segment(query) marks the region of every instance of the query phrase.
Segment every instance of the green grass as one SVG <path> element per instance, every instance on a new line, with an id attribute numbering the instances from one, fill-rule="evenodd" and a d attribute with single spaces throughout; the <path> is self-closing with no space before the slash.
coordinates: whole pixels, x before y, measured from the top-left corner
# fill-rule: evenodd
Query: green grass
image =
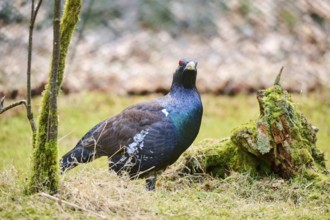
<path id="1" fill-rule="evenodd" d="M 98 218 L 102 215 L 110 218 L 125 219 L 129 218 L 142 219 L 176 218 L 181 219 L 216 219 L 221 218 L 234 219 L 327 219 L 330 215 L 329 198 L 329 186 L 321 188 L 314 187 L 315 183 L 293 183 L 279 179 L 265 178 L 261 180 L 253 180 L 249 174 L 241 174 L 235 173 L 223 180 L 214 179 L 207 176 L 174 178 L 173 169 L 169 168 L 159 179 L 156 192 L 147 192 L 144 188 L 144 180 L 129 181 L 126 177 L 118 177 L 113 173 L 107 171 L 107 160 L 103 158 L 87 165 L 80 166 L 61 177 L 61 184 L 60 191 L 56 196 L 91 211 L 80 211 L 39 195 L 26 196 L 22 194 L 30 166 L 31 148 L 31 131 L 22 106 L 0 115 L 0 153 L 1 157 L 0 168 L 0 219 L 75 219 Z M 156 95 L 146 97 L 136 96 L 114 96 L 98 93 L 85 93 L 59 97 L 59 155 L 63 154 L 73 147 L 80 137 L 99 121 L 118 113 L 124 108 L 134 103 L 156 97 Z M 203 95 L 204 113 L 201 130 L 197 138 L 196 143 L 206 138 L 221 138 L 230 135 L 231 130 L 236 126 L 258 116 L 258 105 L 255 96 L 249 96 L 241 95 L 234 97 Z M 326 153 L 327 167 L 330 167 L 330 94 L 326 92 L 305 95 L 293 95 L 293 100 L 309 121 L 320 129 L 318 136 L 318 147 Z M 35 115 L 41 99 L 34 99 Z"/>

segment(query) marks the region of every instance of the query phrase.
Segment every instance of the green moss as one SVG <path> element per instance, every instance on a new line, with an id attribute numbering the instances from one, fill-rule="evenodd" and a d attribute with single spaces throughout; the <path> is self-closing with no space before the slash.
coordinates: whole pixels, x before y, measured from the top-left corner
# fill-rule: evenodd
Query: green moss
<path id="1" fill-rule="evenodd" d="M 35 151 L 35 155 L 34 159 L 38 161 L 38 163 L 34 163 L 33 171 L 37 170 L 38 172 L 32 172 L 31 176 L 30 183 L 26 191 L 29 194 L 35 193 L 41 191 L 45 191 L 51 194 L 53 194 L 57 192 L 59 182 L 58 171 L 59 171 L 58 166 L 58 161 L 57 142 L 56 141 L 52 142 L 46 142 L 45 149 L 41 150 L 40 149 Z"/>
<path id="2" fill-rule="evenodd" d="M 260 154 L 257 149 L 256 141 L 257 131 L 256 126 L 256 122 L 252 120 L 251 121 L 247 123 L 237 127 L 232 131 L 231 139 L 237 146 L 241 146 L 247 151 L 255 155 L 259 155 Z"/>
<path id="3" fill-rule="evenodd" d="M 326 167 L 326 165 L 325 154 L 318 149 L 319 148 L 313 147 L 311 150 L 312 156 L 316 164 L 320 165 L 321 167 L 325 169 Z"/>
<path id="4" fill-rule="evenodd" d="M 307 165 L 313 163 L 314 159 L 313 161 L 313 158 L 310 153 L 307 149 L 302 149 L 299 151 L 301 164 Z"/>
<path id="5" fill-rule="evenodd" d="M 209 145 L 201 151 L 199 151 L 200 156 L 201 155 L 206 155 L 208 156 L 202 158 L 202 162 L 206 172 L 209 173 L 214 176 L 219 177 L 223 177 L 227 174 L 228 174 L 231 169 L 233 169 L 237 159 L 237 148 L 234 144 L 230 139 L 224 139 L 216 143 L 213 144 L 215 145 Z"/>
<path id="6" fill-rule="evenodd" d="M 238 150 L 238 157 L 235 165 L 233 169 L 233 170 L 244 173 L 247 172 L 254 176 L 267 176 L 271 173 L 272 173 L 271 169 L 267 161 L 261 160 L 257 157 L 244 150 Z"/>
<path id="7" fill-rule="evenodd" d="M 59 71 L 58 77 L 59 89 L 63 81 L 65 68 L 65 65 L 67 54 L 72 37 L 76 26 L 79 20 L 79 17 L 82 5 L 82 0 L 68 0 L 66 1 L 65 2 L 64 11 L 63 15 L 61 19 L 60 40 L 61 40 L 60 54 Z"/>
<path id="8" fill-rule="evenodd" d="M 204 172 L 208 173 L 213 176 L 223 178 L 228 175 L 229 175 L 230 171 L 248 172 L 254 175 L 265 175 L 271 172 L 269 166 L 266 162 L 260 161 L 257 157 L 241 148 L 234 143 L 230 138 L 226 138 L 221 140 L 212 139 L 208 139 L 201 142 L 196 146 L 194 151 L 190 151 L 186 156 L 186 162 L 185 166 L 189 169 L 190 173 L 195 173 Z"/>
<path id="9" fill-rule="evenodd" d="M 263 110 L 264 111 L 260 112 L 260 117 L 266 119 L 268 124 L 271 125 L 276 124 L 277 119 L 281 116 L 284 115 L 291 119 L 292 117 L 296 115 L 294 106 L 290 95 L 285 91 L 279 85 L 275 85 L 265 90 L 261 90 L 260 92 L 262 95 L 262 101 L 260 102 L 262 106 L 261 106 Z M 295 126 L 295 122 L 293 122 L 297 120 L 291 120 L 289 121 L 291 126 Z"/>
<path id="10" fill-rule="evenodd" d="M 219 177 L 224 177 L 232 168 L 236 160 L 237 156 L 237 150 L 235 146 L 231 140 L 227 138 L 227 139 L 218 140 L 214 139 L 208 139 L 204 140 L 197 145 L 193 151 L 189 151 L 189 153 L 186 157 L 185 165 L 189 170 L 190 173 L 194 173 L 205 172 L 209 173 L 214 176 Z"/>

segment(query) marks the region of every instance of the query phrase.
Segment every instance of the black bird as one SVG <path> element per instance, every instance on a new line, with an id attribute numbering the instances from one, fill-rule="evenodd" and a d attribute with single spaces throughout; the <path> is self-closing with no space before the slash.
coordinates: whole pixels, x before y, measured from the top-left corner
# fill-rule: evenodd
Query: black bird
<path id="1" fill-rule="evenodd" d="M 106 155 L 109 159 L 109 167 L 119 174 L 125 171 L 133 178 L 151 176 L 147 181 L 147 189 L 154 190 L 156 179 L 156 174 L 175 162 L 179 157 L 194 141 L 199 131 L 201 123 L 203 108 L 200 96 L 196 87 L 197 65 L 196 61 L 188 59 L 181 59 L 173 76 L 173 80 L 171 88 L 168 94 L 160 98 L 140 103 L 127 108 L 119 114 L 103 121 L 95 126 L 86 134 L 82 138 L 73 149 L 62 157 L 61 162 L 61 168 L 63 172 L 74 167 L 80 163 L 85 163 Z"/>

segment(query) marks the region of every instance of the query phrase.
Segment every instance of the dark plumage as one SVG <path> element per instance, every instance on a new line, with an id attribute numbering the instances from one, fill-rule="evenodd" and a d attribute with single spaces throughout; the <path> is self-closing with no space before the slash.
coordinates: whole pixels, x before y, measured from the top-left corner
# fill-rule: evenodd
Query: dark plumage
<path id="1" fill-rule="evenodd" d="M 149 101 L 140 103 L 127 108 L 119 114 L 103 121 L 86 133 L 73 149 L 61 158 L 62 171 L 65 171 L 76 166 L 80 163 L 85 163 L 102 156 L 109 156 L 109 167 L 119 173 L 123 171 L 127 171 L 132 178 L 154 175 L 176 161 L 181 154 L 193 143 L 199 131 L 202 117 L 203 109 L 200 97 L 195 85 L 197 73 L 197 62 L 186 59 L 182 59 L 173 77 L 173 82 L 169 93 L 163 97 Z M 156 178 L 147 180 L 147 189 L 154 189 Z"/>

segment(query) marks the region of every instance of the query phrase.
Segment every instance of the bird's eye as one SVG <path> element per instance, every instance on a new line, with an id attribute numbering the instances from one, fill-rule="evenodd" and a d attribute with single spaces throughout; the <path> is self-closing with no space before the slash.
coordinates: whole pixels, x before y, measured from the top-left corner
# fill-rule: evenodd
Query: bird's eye
<path id="1" fill-rule="evenodd" d="M 179 60 L 179 66 L 182 66 L 184 63 L 182 60 Z"/>

